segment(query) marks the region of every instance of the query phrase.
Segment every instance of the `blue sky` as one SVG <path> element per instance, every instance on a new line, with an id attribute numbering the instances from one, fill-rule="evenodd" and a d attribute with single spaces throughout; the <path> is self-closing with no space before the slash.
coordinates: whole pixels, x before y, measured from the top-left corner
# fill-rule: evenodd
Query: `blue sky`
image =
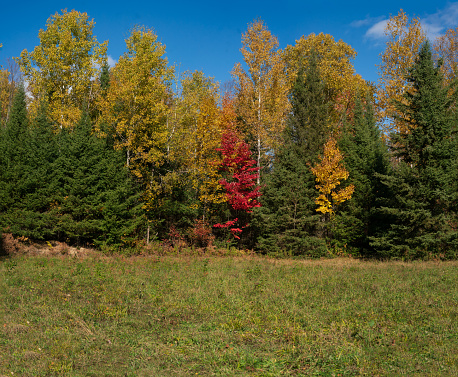
<path id="1" fill-rule="evenodd" d="M 303 35 L 322 32 L 333 35 L 336 40 L 341 39 L 355 49 L 358 55 L 354 62 L 356 71 L 367 80 L 376 81 L 380 53 L 384 48 L 383 27 L 390 14 L 396 15 L 402 7 L 408 15 L 420 17 L 431 38 L 458 26 L 458 2 L 412 0 L 356 1 L 297 0 L 229 1 L 169 1 L 165 0 L 133 1 L 57 1 L 49 0 L 44 2 L 32 1 L 7 1 L 2 6 L 2 20 L 0 24 L 0 43 L 4 44 L 0 52 L 0 65 L 6 66 L 8 58 L 19 55 L 23 49 L 31 50 L 39 43 L 38 30 L 45 27 L 46 19 L 65 8 L 87 13 L 96 22 L 94 33 L 99 41 L 109 40 L 108 54 L 114 62 L 125 50 L 125 41 L 131 28 L 136 25 L 144 25 L 153 29 L 165 45 L 169 62 L 177 65 L 177 71 L 200 70 L 222 83 L 231 79 L 230 72 L 236 62 L 242 61 L 241 49 L 241 35 L 255 18 L 263 19 L 272 33 L 278 37 L 281 49 L 292 44 Z"/>

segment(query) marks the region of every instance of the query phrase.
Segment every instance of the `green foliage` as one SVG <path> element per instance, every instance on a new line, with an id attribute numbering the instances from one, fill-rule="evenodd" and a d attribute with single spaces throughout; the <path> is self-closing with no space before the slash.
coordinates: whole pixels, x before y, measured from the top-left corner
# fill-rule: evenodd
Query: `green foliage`
<path id="1" fill-rule="evenodd" d="M 58 154 L 58 146 L 50 123 L 46 115 L 46 104 L 42 103 L 36 118 L 32 121 L 31 126 L 28 132 L 29 137 L 28 142 L 28 155 L 27 164 L 22 167 L 28 174 L 22 178 L 28 183 L 29 190 L 21 196 L 20 200 L 17 200 L 9 204 L 7 214 L 7 224 L 12 232 L 17 235 L 40 239 L 52 236 L 52 220 L 48 213 L 51 204 L 54 200 L 56 192 L 51 188 L 52 177 L 54 169 L 54 162 Z"/>
<path id="2" fill-rule="evenodd" d="M 63 129 L 57 134 L 53 134 L 53 128 L 46 116 L 46 106 L 42 105 L 38 115 L 34 120 L 31 128 L 23 130 L 27 138 L 27 158 L 21 158 L 22 163 L 13 165 L 16 170 L 20 169 L 21 174 L 9 184 L 15 183 L 16 195 L 10 187 L 6 192 L 9 196 L 5 202 L 4 224 L 15 235 L 41 240 L 55 239 L 75 244 L 116 245 L 128 244 L 138 239 L 142 216 L 137 190 L 133 181 L 124 165 L 124 154 L 120 151 L 115 151 L 111 139 L 99 139 L 91 133 L 91 125 L 86 114 L 73 129 Z M 2 179 L 3 186 L 7 183 Z"/>
<path id="3" fill-rule="evenodd" d="M 100 86 L 103 92 L 103 94 L 106 94 L 106 92 L 109 86 L 110 75 L 109 74 L 109 66 L 107 61 L 105 61 L 101 68 L 100 77 Z"/>
<path id="4" fill-rule="evenodd" d="M 366 256 L 370 255 L 369 238 L 373 234 L 383 228 L 383 220 L 375 210 L 377 198 L 384 195 L 384 187 L 379 179 L 380 174 L 387 174 L 389 168 L 388 151 L 381 137 L 379 129 L 375 119 L 373 98 L 369 96 L 362 98 L 358 96 L 355 103 L 352 120 L 344 125 L 339 141 L 339 145 L 345 157 L 344 162 L 349 174 L 348 184 L 353 184 L 355 188 L 352 198 L 341 206 L 331 225 L 333 237 L 333 242 L 337 248 L 345 248 L 357 254 Z"/>
<path id="5" fill-rule="evenodd" d="M 83 117 L 73 131 L 62 130 L 60 136 L 60 154 L 56 162 L 55 174 L 52 181 L 55 189 L 59 194 L 54 212 L 55 216 L 59 218 L 59 232 L 72 242 L 80 243 L 84 242 L 109 245 L 120 244 L 124 241 L 129 242 L 130 238 L 138 236 L 137 231 L 141 223 L 142 216 L 140 209 L 139 196 L 135 191 L 135 187 L 124 164 L 124 153 L 114 150 L 112 141 L 108 138 L 100 139 L 91 134 L 92 127 L 87 116 Z"/>
<path id="6" fill-rule="evenodd" d="M 405 94 L 403 102 L 395 102 L 401 118 L 408 126 L 408 132 L 392 134 L 393 148 L 397 160 L 393 176 L 383 176 L 383 183 L 392 191 L 392 196 L 379 211 L 389 217 L 391 225 L 389 230 L 372 239 L 372 244 L 384 257 L 423 258 L 427 257 L 456 258 L 458 243 L 456 204 L 458 190 L 457 163 L 457 144 L 455 131 L 456 107 L 453 96 L 449 96 L 449 87 L 445 86 L 440 67 L 435 67 L 431 54 L 429 43 L 425 43 L 422 47 L 416 62 L 410 70 L 407 79 L 412 85 L 413 91 Z"/>
<path id="7" fill-rule="evenodd" d="M 325 84 L 320 80 L 317 69 L 316 55 L 313 53 L 305 73 L 299 71 L 291 96 L 292 109 L 284 134 L 284 143 L 276 157 L 272 172 L 266 178 L 266 185 L 262 197 L 262 207 L 256 211 L 257 217 L 256 222 L 258 227 L 262 230 L 259 240 L 259 247 L 263 252 L 291 255 L 304 255 L 316 257 L 320 257 L 326 254 L 326 249 L 320 217 L 315 211 L 316 207 L 314 199 L 319 195 L 315 187 L 315 178 L 310 169 L 310 165 L 315 162 L 322 148 L 328 132 L 327 125 L 329 115 L 329 104 L 325 95 Z"/>
<path id="8" fill-rule="evenodd" d="M 27 193 L 29 181 L 28 177 L 29 169 L 27 165 L 29 158 L 29 135 L 28 120 L 25 93 L 23 86 L 19 85 L 14 97 L 9 120 L 4 129 L 0 131 L 0 213 L 0 220 L 4 224 L 4 214 L 10 206 L 18 203 L 23 195 Z"/>

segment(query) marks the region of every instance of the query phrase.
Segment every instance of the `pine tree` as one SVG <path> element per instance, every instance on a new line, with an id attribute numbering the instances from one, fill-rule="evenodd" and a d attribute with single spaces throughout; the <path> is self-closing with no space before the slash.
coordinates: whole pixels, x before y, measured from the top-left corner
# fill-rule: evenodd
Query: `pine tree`
<path id="1" fill-rule="evenodd" d="M 311 165 L 315 163 L 322 149 L 329 132 L 328 128 L 330 105 L 326 95 L 325 84 L 319 79 L 316 54 L 312 54 L 306 72 L 299 72 L 290 96 L 292 107 L 284 134 L 284 143 L 275 159 L 273 170 L 266 178 L 267 183 L 263 193 L 262 202 L 263 207 L 256 211 L 258 228 L 262 229 L 259 239 L 259 248 L 265 252 L 274 253 L 284 253 L 298 255 L 323 256 L 326 252 L 326 246 L 322 234 L 322 225 L 320 221 L 320 216 L 316 211 L 315 199 L 318 195 L 315 185 L 315 178 L 310 169 Z"/>
<path id="2" fill-rule="evenodd" d="M 448 95 L 450 88 L 445 86 L 440 67 L 434 65 L 428 41 L 421 48 L 418 57 L 407 78 L 413 89 L 404 95 L 405 102 L 396 102 L 396 106 L 402 119 L 408 126 L 408 131 L 392 135 L 396 164 L 393 177 L 385 176 L 383 182 L 393 192 L 393 197 L 380 211 L 391 219 L 391 225 L 388 231 L 372 239 L 372 244 L 383 256 L 411 258 L 421 258 L 433 255 L 448 258 L 456 257 L 458 242 L 458 234 L 456 226 L 457 172 L 457 162 L 456 136 L 454 132 L 455 106 L 452 96 Z"/>
<path id="3" fill-rule="evenodd" d="M 110 75 L 109 74 L 109 66 L 107 62 L 104 62 L 104 63 L 101 68 L 100 79 L 99 77 L 100 82 L 100 86 L 104 95 L 106 95 L 106 92 L 109 86 Z"/>

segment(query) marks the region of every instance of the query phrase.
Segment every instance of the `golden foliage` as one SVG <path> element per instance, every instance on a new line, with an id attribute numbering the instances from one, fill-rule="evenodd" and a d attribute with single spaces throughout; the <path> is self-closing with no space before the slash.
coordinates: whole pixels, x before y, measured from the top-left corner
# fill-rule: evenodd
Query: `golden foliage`
<path id="1" fill-rule="evenodd" d="M 0 72 L 0 125 L 8 120 L 8 115 L 9 111 L 13 98 L 15 86 L 14 83 L 10 79 L 10 72 L 5 69 L 1 69 Z"/>
<path id="2" fill-rule="evenodd" d="M 261 167 L 261 159 L 269 160 L 272 150 L 276 149 L 281 141 L 281 134 L 285 125 L 286 116 L 290 107 L 287 95 L 290 89 L 285 63 L 283 62 L 281 50 L 278 50 L 278 40 L 267 28 L 263 21 L 258 20 L 249 25 L 247 32 L 242 35 L 242 46 L 241 51 L 245 62 L 248 67 L 248 73 L 243 69 L 241 64 L 237 63 L 232 71 L 232 75 L 236 82 L 235 86 L 236 90 L 235 107 L 241 119 L 241 128 L 244 133 L 252 135 L 255 143 L 255 149 L 257 153 L 257 166 Z"/>
<path id="3" fill-rule="evenodd" d="M 35 47 L 31 53 L 24 49 L 17 61 L 33 96 L 32 106 L 32 112 L 37 109 L 42 100 L 49 101 L 48 108 L 50 118 L 61 127 L 72 127 L 77 123 L 81 116 L 83 105 L 90 106 L 94 99 L 94 77 L 98 76 L 99 68 L 106 59 L 107 41 L 102 44 L 98 43 L 93 33 L 94 21 L 89 21 L 87 14 L 78 12 L 73 9 L 70 13 L 63 9 L 62 14 L 57 13 L 48 19 L 46 25 L 46 30 L 40 29 L 39 33 L 40 45 Z"/>
<path id="4" fill-rule="evenodd" d="M 388 38 L 385 51 L 381 55 L 381 63 L 378 67 L 380 76 L 377 91 L 377 95 L 379 111 L 379 117 L 384 120 L 383 125 L 386 136 L 391 132 L 407 132 L 408 126 L 400 119 L 395 119 L 392 117 L 398 115 L 393 101 L 405 101 L 403 97 L 406 91 L 412 90 L 411 84 L 406 81 L 406 77 L 409 69 L 414 63 L 421 45 L 427 39 L 422 29 L 419 18 L 415 18 L 409 19 L 408 15 L 401 9 L 397 16 L 391 16 L 387 23 L 385 30 L 385 34 Z"/>
<path id="5" fill-rule="evenodd" d="M 339 205 L 345 201 L 350 199 L 354 191 L 354 185 L 350 185 L 337 191 L 336 188 L 340 185 L 342 181 L 347 179 L 349 174 L 342 163 L 343 157 L 337 145 L 335 138 L 332 135 L 324 147 L 324 154 L 321 160 L 316 166 L 311 168 L 312 171 L 316 178 L 317 185 L 315 187 L 319 190 L 320 194 L 316 199 L 315 202 L 319 207 L 315 210 L 324 214 L 328 213 L 332 214 L 335 206 Z"/>
<path id="6" fill-rule="evenodd" d="M 437 59 L 442 59 L 442 64 L 441 68 L 443 72 L 446 83 L 449 84 L 457 77 L 458 69 L 458 27 L 455 29 L 451 29 L 447 30 L 445 34 L 439 37 L 435 42 L 433 47 L 436 55 Z"/>
<path id="7" fill-rule="evenodd" d="M 218 85 L 210 78 L 206 78 L 202 72 L 196 71 L 191 73 L 187 71 L 181 81 L 181 96 L 177 99 L 175 107 L 175 114 L 178 121 L 173 130 L 169 154 L 170 160 L 178 162 L 184 172 L 183 177 L 189 181 L 198 194 L 199 200 L 204 203 L 219 203 L 227 201 L 219 181 L 222 177 L 218 171 L 218 154 L 216 150 L 220 145 L 221 139 L 221 132 L 220 111 L 218 107 L 219 98 L 218 91 Z"/>
<path id="8" fill-rule="evenodd" d="M 158 169 L 164 161 L 167 138 L 167 128 L 166 124 L 169 111 L 168 101 L 171 96 L 170 84 L 173 77 L 173 69 L 167 66 L 167 60 L 164 56 L 166 47 L 157 41 L 157 37 L 152 30 L 141 27 L 133 29 L 130 36 L 126 41 L 127 51 L 110 71 L 110 84 L 105 95 L 101 95 L 98 100 L 98 104 L 101 115 L 96 123 L 96 130 L 102 136 L 109 134 L 114 135 L 116 148 L 127 150 L 127 164 L 134 175 L 138 177 L 147 187 L 145 194 L 149 201 L 154 199 L 157 193 L 169 180 L 159 176 Z"/>
<path id="9" fill-rule="evenodd" d="M 333 111 L 330 118 L 330 126 L 336 127 L 345 111 L 352 103 L 357 92 L 364 95 L 370 90 L 369 86 L 363 78 L 357 73 L 356 75 L 352 60 L 356 57 L 357 53 L 352 47 L 341 40 L 336 42 L 332 35 L 321 33 L 317 35 L 313 33 L 306 37 L 302 36 L 294 46 L 288 45 L 284 52 L 284 59 L 287 65 L 292 80 L 295 78 L 299 69 L 307 67 L 308 62 L 313 50 L 317 56 L 318 69 L 320 76 L 325 83 L 328 91 L 327 97 L 335 103 Z"/>

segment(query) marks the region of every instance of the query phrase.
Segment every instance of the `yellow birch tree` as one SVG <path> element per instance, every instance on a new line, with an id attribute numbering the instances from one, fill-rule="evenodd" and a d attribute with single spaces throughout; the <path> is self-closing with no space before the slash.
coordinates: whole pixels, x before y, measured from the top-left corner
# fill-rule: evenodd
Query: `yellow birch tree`
<path id="1" fill-rule="evenodd" d="M 10 77 L 10 72 L 6 69 L 0 69 L 0 125 L 6 124 L 8 120 L 8 116 L 14 94 L 14 83 L 11 82 Z"/>
<path id="2" fill-rule="evenodd" d="M 442 59 L 442 64 L 441 68 L 444 74 L 445 83 L 450 84 L 457 77 L 458 69 L 458 27 L 454 29 L 448 29 L 445 34 L 436 39 L 433 48 L 437 59 Z"/>
<path id="3" fill-rule="evenodd" d="M 48 101 L 48 109 L 50 118 L 61 127 L 73 127 L 80 119 L 84 104 L 88 107 L 92 105 L 94 98 L 94 78 L 98 76 L 99 70 L 106 58 L 107 41 L 101 44 L 97 40 L 93 34 L 94 20 L 89 21 L 88 15 L 74 10 L 70 12 L 63 10 L 61 14 L 57 13 L 48 19 L 46 25 L 46 30 L 40 29 L 39 33 L 40 45 L 35 47 L 31 53 L 24 49 L 17 60 L 28 88 L 33 97 L 31 105 L 32 113 L 36 111 L 42 100 Z"/>
<path id="4" fill-rule="evenodd" d="M 323 33 L 317 34 L 311 33 L 309 36 L 303 36 L 297 41 L 294 46 L 288 45 L 285 49 L 283 57 L 287 65 L 289 74 L 292 79 L 296 77 L 298 72 L 302 68 L 306 68 L 313 50 L 317 58 L 317 66 L 320 77 L 326 84 L 326 97 L 330 99 L 334 104 L 333 108 L 330 115 L 330 125 L 331 129 L 336 128 L 340 125 L 346 112 L 353 103 L 356 93 L 367 94 L 370 89 L 366 81 L 357 73 L 356 75 L 352 60 L 357 56 L 356 51 L 349 45 L 341 40 L 336 42 L 333 36 Z"/>
<path id="5" fill-rule="evenodd" d="M 145 185 L 145 202 L 146 208 L 155 200 L 159 192 L 164 190 L 168 178 L 160 169 L 166 157 L 168 103 L 171 96 L 171 84 L 173 77 L 173 68 L 169 67 L 165 56 L 165 47 L 157 40 L 157 36 L 152 30 L 142 27 L 135 27 L 126 41 L 127 51 L 110 71 L 110 83 L 105 94 L 99 97 L 98 104 L 100 116 L 96 124 L 96 131 L 102 136 L 109 134 L 115 138 L 115 147 L 126 151 L 127 156 L 126 163 L 130 170 Z"/>
<path id="6" fill-rule="evenodd" d="M 281 135 L 285 126 L 286 116 L 290 107 L 287 95 L 291 84 L 288 78 L 285 64 L 282 59 L 282 52 L 278 48 L 279 44 L 277 38 L 271 34 L 262 20 L 257 20 L 248 26 L 247 32 L 242 35 L 242 46 L 241 50 L 244 60 L 248 68 L 248 73 L 243 69 L 241 64 L 237 63 L 232 72 L 235 82 L 235 89 L 236 93 L 235 102 L 236 110 L 241 120 L 241 129 L 245 134 L 250 135 L 254 141 L 256 154 L 257 168 L 264 168 L 270 163 L 274 153 L 281 141 Z M 258 178 L 259 185 L 261 173 Z"/>
<path id="7" fill-rule="evenodd" d="M 342 181 L 346 180 L 349 175 L 343 164 L 343 157 L 337 145 L 337 142 L 334 136 L 331 136 L 324 147 L 324 152 L 320 162 L 316 166 L 311 169 L 316 178 L 317 185 L 315 187 L 321 192 L 314 202 L 318 205 L 316 211 L 325 214 L 332 214 L 336 206 L 351 198 L 355 188 L 353 184 L 344 188 L 337 190 Z"/>
<path id="8" fill-rule="evenodd" d="M 205 209 L 209 203 L 220 203 L 227 200 L 218 181 L 222 178 L 218 170 L 218 164 L 216 163 L 219 158 L 216 150 L 221 144 L 221 131 L 220 111 L 218 107 L 219 98 L 218 91 L 218 85 L 210 78 L 205 77 L 203 73 L 199 71 L 186 72 L 181 82 L 181 95 L 176 102 L 177 124 L 175 128 L 170 154 L 172 160 L 177 161 L 183 173 L 183 178 L 190 182 Z"/>
<path id="9" fill-rule="evenodd" d="M 383 122 L 385 136 L 389 136 L 390 132 L 395 132 L 404 133 L 408 131 L 408 127 L 397 111 L 393 101 L 405 102 L 404 95 L 406 91 L 412 90 L 411 84 L 406 81 L 408 70 L 414 63 L 419 51 L 421 45 L 426 39 L 425 34 L 421 27 L 420 18 L 415 18 L 409 19 L 408 15 L 401 9 L 397 16 L 391 16 L 386 25 L 385 32 L 387 39 L 385 51 L 381 55 L 381 63 L 378 67 L 380 76 L 377 88 L 377 97 L 379 117 Z"/>

